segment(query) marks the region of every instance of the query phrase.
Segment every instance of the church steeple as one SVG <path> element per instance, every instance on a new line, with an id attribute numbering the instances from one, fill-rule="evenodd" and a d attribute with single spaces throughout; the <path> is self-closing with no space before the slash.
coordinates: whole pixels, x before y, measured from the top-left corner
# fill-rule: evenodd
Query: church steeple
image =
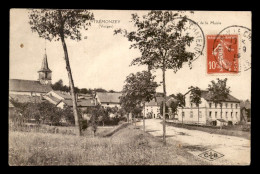
<path id="1" fill-rule="evenodd" d="M 41 69 L 38 71 L 39 75 L 39 79 L 37 79 L 41 82 L 39 83 L 46 84 L 51 84 L 51 75 L 52 71 L 49 69 L 48 64 L 46 51 L 46 47 L 45 49 L 45 52 L 42 63 Z"/>

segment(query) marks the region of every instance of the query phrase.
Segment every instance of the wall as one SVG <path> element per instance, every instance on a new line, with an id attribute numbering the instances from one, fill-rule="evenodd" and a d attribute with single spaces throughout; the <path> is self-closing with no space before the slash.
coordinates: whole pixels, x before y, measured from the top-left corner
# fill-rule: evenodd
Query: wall
<path id="1" fill-rule="evenodd" d="M 204 106 L 203 108 L 199 108 L 200 116 L 198 120 L 198 116 L 199 114 L 198 112 L 198 108 L 185 108 L 181 109 L 181 108 L 177 110 L 178 120 L 180 122 L 192 124 L 206 124 L 207 117 L 206 116 L 206 109 Z M 182 119 L 182 112 L 184 112 L 184 116 Z"/>
<path id="2" fill-rule="evenodd" d="M 217 119 L 224 119 L 226 121 L 232 121 L 233 124 L 238 123 L 240 120 L 240 107 L 239 103 L 231 102 L 223 102 L 222 105 L 222 118 L 221 115 L 221 109 L 220 104 L 217 104 L 217 108 L 216 108 L 214 103 L 213 102 L 208 102 L 208 107 L 207 111 L 208 119 L 209 121 L 213 121 Z M 211 107 L 210 108 L 210 103 L 211 103 Z M 237 107 L 236 109 L 236 105 L 237 103 Z M 210 113 L 211 111 L 211 115 L 210 117 Z M 227 103 L 227 108 L 226 106 Z M 232 104 L 232 108 L 231 106 Z M 232 116 L 231 114 L 232 112 Z"/>
<path id="3" fill-rule="evenodd" d="M 116 107 L 121 108 L 120 104 L 112 103 L 101 103 L 101 106 L 105 107 L 103 108 L 110 107 Z"/>

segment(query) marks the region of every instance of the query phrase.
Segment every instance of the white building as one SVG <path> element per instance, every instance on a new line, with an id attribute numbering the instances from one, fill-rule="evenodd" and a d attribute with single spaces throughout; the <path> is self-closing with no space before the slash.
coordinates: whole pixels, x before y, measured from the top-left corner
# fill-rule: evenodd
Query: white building
<path id="1" fill-rule="evenodd" d="M 98 103 L 105 108 L 108 107 L 116 107 L 120 108 L 120 97 L 122 94 L 118 92 L 112 92 L 114 93 L 108 92 L 96 92 L 95 97 L 96 103 Z"/>
<path id="2" fill-rule="evenodd" d="M 153 101 L 147 102 L 146 101 L 145 106 L 142 112 L 143 115 L 145 115 L 145 118 L 159 118 L 160 116 L 160 105 L 158 105 L 158 104 L 155 100 L 151 100 Z"/>
<path id="3" fill-rule="evenodd" d="M 162 105 L 164 98 L 164 97 L 159 96 L 157 97 L 156 97 L 152 100 L 150 102 L 146 102 L 145 104 L 145 108 L 143 109 L 142 114 L 145 114 L 145 118 L 161 118 L 160 109 L 160 108 Z M 171 102 L 174 102 L 175 101 L 173 97 L 167 96 L 166 99 L 166 104 L 169 108 Z M 168 118 L 169 118 L 171 113 L 172 112 L 169 112 L 165 114 L 167 119 Z M 169 109 L 170 111 L 170 108 Z"/>
<path id="4" fill-rule="evenodd" d="M 185 96 L 185 104 L 184 108 L 182 108 L 178 107 L 177 111 L 178 117 L 178 121 L 181 122 L 189 124 L 195 124 L 210 125 L 210 124 L 218 126 L 220 124 L 235 124 L 239 122 L 240 120 L 240 101 L 234 97 L 230 95 L 227 97 L 229 98 L 222 102 L 222 115 L 221 113 L 221 109 L 220 104 L 216 104 L 212 102 L 211 97 L 209 91 L 202 91 L 201 98 L 201 103 L 199 106 L 199 111 L 195 104 L 190 102 L 190 90 Z"/>

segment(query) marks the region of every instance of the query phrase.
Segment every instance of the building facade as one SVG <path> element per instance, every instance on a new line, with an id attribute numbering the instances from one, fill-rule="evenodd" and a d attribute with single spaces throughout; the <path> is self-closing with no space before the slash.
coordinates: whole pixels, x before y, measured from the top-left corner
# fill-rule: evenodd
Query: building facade
<path id="1" fill-rule="evenodd" d="M 160 105 L 158 105 L 158 104 L 155 100 L 151 100 L 153 101 L 147 102 L 145 103 L 145 107 L 143 109 L 142 113 L 145 117 L 146 118 L 159 118 L 160 116 Z"/>
<path id="2" fill-rule="evenodd" d="M 210 93 L 207 91 L 202 91 L 201 102 L 198 107 L 193 103 L 190 102 L 190 92 L 186 93 L 185 98 L 185 106 L 182 108 L 178 107 L 177 111 L 178 121 L 181 122 L 189 124 L 211 125 L 214 125 L 219 126 L 219 124 L 225 124 L 223 125 L 231 124 L 235 124 L 239 122 L 240 122 L 241 118 L 240 117 L 240 101 L 234 97 L 230 95 L 229 95 L 227 99 L 219 104 L 214 103 L 211 98 Z M 222 108 L 221 110 L 221 105 L 222 103 Z"/>

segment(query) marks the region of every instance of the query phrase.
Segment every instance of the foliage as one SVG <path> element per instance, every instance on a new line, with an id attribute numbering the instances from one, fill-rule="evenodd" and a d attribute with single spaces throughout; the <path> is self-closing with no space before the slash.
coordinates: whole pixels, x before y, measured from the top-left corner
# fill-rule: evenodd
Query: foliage
<path id="1" fill-rule="evenodd" d="M 227 87 L 227 78 L 226 78 L 222 80 L 218 78 L 217 77 L 217 81 L 216 83 L 213 79 L 211 82 L 212 83 L 208 85 L 208 89 L 210 93 L 212 101 L 215 103 L 221 103 L 221 102 L 226 100 L 227 99 L 229 94 L 231 91 L 230 92 L 230 87 Z"/>
<path id="2" fill-rule="evenodd" d="M 170 104 L 169 108 L 170 107 L 172 111 L 172 113 L 176 113 L 177 112 L 178 102 L 171 101 Z"/>
<path id="3" fill-rule="evenodd" d="M 40 37 L 44 38 L 50 41 L 54 39 L 55 40 L 59 41 L 61 37 L 73 39 L 71 40 L 81 40 L 81 35 L 80 30 L 83 29 L 87 30 L 90 25 L 91 25 L 91 21 L 89 21 L 94 19 L 94 15 L 90 12 L 87 10 L 80 9 L 76 10 L 66 9 L 53 10 L 49 9 L 34 9 L 36 10 L 31 10 L 29 16 L 29 23 L 33 32 L 37 32 L 38 33 Z"/>
<path id="4" fill-rule="evenodd" d="M 86 89 L 88 88 L 82 88 L 74 87 L 75 93 L 90 94 L 92 94 L 96 92 L 107 92 L 107 91 L 108 90 L 106 90 L 102 88 L 90 89 L 92 88 Z M 53 90 L 56 90 L 68 92 L 70 91 L 70 87 L 69 86 L 63 85 L 63 80 L 61 79 L 59 80 L 53 84 L 51 85 Z M 108 91 L 108 92 L 115 92 L 117 91 L 111 90 Z"/>
<path id="5" fill-rule="evenodd" d="M 94 91 L 97 92 L 107 92 L 105 89 L 101 88 L 95 88 Z"/>
<path id="6" fill-rule="evenodd" d="M 170 11 L 151 11 L 141 19 L 137 14 L 132 14 L 132 21 L 137 30 L 133 31 L 128 31 L 120 29 L 115 30 L 114 34 L 120 33 L 127 37 L 130 42 L 134 42 L 129 48 L 139 49 L 142 56 L 133 60 L 132 65 L 150 65 L 152 69 L 164 68 L 169 69 L 173 69 L 175 73 L 178 69 L 182 68 L 183 62 L 189 62 L 190 66 L 193 59 L 194 53 L 188 52 L 186 50 L 186 45 L 190 46 L 191 42 L 193 41 L 193 37 L 187 35 L 183 35 L 184 26 L 187 21 L 187 17 L 182 15 L 178 13 L 174 13 Z"/>
<path id="7" fill-rule="evenodd" d="M 197 108 L 202 101 L 201 100 L 201 91 L 198 87 L 194 87 L 192 86 L 190 87 L 189 88 L 191 92 L 190 96 L 191 100 L 190 99 L 191 102 L 196 104 Z"/>
<path id="8" fill-rule="evenodd" d="M 163 115 L 163 103 L 161 103 L 160 108 L 160 114 Z M 166 104 L 165 106 L 165 113 L 168 113 L 169 112 L 169 108 Z"/>
<path id="9" fill-rule="evenodd" d="M 135 74 L 131 73 L 130 75 L 126 77 L 125 84 L 122 91 L 122 95 L 120 99 L 122 107 L 128 112 L 133 112 L 136 108 L 140 108 L 138 106 L 145 102 L 150 102 L 148 101 L 152 100 L 156 93 L 156 89 L 159 85 L 155 82 L 154 81 L 155 76 L 152 76 L 151 72 L 143 71 L 142 72 L 138 72 Z"/>
<path id="10" fill-rule="evenodd" d="M 183 94 L 179 93 L 176 95 L 176 101 L 177 99 L 178 106 L 183 108 L 185 105 L 185 96 Z"/>
<path id="11" fill-rule="evenodd" d="M 17 101 L 11 99 L 10 101 L 11 101 L 15 108 L 15 113 L 10 119 L 15 122 L 18 120 L 22 120 L 24 122 L 28 122 L 34 119 L 36 123 L 40 124 L 61 125 L 62 118 L 63 119 L 65 119 L 67 125 L 74 125 L 75 123 L 72 110 L 70 107 L 66 107 L 63 109 L 61 109 L 52 104 L 48 102 L 34 103 L 21 103 Z"/>

